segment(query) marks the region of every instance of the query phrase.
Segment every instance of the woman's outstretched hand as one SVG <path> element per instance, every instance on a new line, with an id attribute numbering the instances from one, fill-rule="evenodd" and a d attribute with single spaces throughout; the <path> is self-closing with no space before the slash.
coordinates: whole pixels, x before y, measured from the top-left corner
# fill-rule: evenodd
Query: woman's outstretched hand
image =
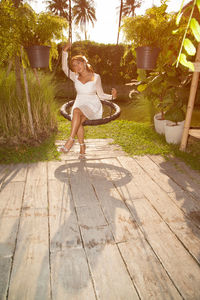
<path id="1" fill-rule="evenodd" d="M 116 99 L 117 97 L 117 90 L 114 88 L 113 87 L 111 91 L 113 99 Z"/>
<path id="2" fill-rule="evenodd" d="M 63 46 L 63 51 L 65 51 L 65 52 L 69 50 L 67 49 L 70 49 L 72 44 L 69 42 L 67 43 Z"/>

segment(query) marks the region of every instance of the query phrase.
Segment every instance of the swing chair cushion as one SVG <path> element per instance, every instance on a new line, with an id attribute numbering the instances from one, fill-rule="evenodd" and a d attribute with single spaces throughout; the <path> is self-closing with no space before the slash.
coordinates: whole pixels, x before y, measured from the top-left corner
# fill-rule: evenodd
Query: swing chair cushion
<path id="1" fill-rule="evenodd" d="M 116 104 L 112 102 L 105 100 L 101 100 L 102 105 L 106 105 L 110 107 L 110 108 L 114 110 L 113 114 L 110 115 L 100 119 L 91 120 L 87 119 L 83 124 L 84 126 L 88 125 L 93 126 L 98 125 L 105 124 L 113 120 L 114 120 L 120 116 L 121 110 L 120 112 L 120 107 Z M 61 115 L 62 115 L 67 119 L 70 121 L 71 121 L 71 115 L 66 111 L 70 110 L 68 109 L 73 106 L 75 100 L 71 100 L 63 105 L 62 106 L 60 110 Z"/>

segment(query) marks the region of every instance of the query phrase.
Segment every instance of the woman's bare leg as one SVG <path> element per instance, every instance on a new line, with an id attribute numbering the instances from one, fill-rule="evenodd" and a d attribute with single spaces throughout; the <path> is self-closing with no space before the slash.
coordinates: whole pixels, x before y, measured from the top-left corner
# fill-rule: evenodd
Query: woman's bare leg
<path id="1" fill-rule="evenodd" d="M 71 130 L 70 137 L 66 143 L 65 144 L 65 148 L 69 150 L 72 146 L 74 142 L 74 139 L 76 135 L 78 132 L 80 126 L 83 126 L 81 125 L 83 118 L 87 119 L 86 118 L 82 112 L 79 108 L 75 108 L 73 112 L 73 116 L 71 124 Z"/>
<path id="2" fill-rule="evenodd" d="M 86 149 L 84 142 L 84 126 L 82 125 L 83 123 L 86 119 L 85 115 L 84 117 L 81 118 L 81 123 L 77 132 L 77 136 L 80 146 L 80 154 L 85 154 L 85 147 Z"/>

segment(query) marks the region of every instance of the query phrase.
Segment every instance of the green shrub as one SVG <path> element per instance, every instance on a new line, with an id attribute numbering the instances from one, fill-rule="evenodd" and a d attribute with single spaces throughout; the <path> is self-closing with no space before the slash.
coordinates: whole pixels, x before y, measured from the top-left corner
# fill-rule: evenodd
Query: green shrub
<path id="1" fill-rule="evenodd" d="M 119 83 L 124 83 L 129 82 L 132 78 L 136 77 L 136 65 L 130 50 L 126 56 L 124 55 L 127 51 L 127 46 L 122 44 L 118 45 L 108 44 L 103 44 L 87 41 L 73 42 L 71 55 L 73 56 L 79 54 L 81 54 L 87 57 L 89 62 L 93 68 L 95 72 L 101 75 L 102 82 Z M 58 69 L 57 67 L 56 75 L 60 78 L 64 78 L 65 76 L 61 68 L 61 60 Z M 58 48 L 60 53 L 62 49 L 61 44 Z M 54 66 L 56 65 L 56 61 L 54 59 Z"/>
<path id="2" fill-rule="evenodd" d="M 40 74 L 40 87 L 38 84 L 32 72 L 28 72 L 27 75 L 29 91 L 31 102 L 31 107 L 35 136 L 32 135 L 28 115 L 25 92 L 22 99 L 18 100 L 16 93 L 16 84 L 14 71 L 12 72 L 6 77 L 5 71 L 1 69 L 0 78 L 0 108 L 1 106 L 0 115 L 0 144 L 4 143 L 12 145 L 15 144 L 33 144 L 41 141 L 57 129 L 56 114 L 56 105 L 54 101 L 55 93 L 55 85 L 51 80 L 51 76 Z"/>

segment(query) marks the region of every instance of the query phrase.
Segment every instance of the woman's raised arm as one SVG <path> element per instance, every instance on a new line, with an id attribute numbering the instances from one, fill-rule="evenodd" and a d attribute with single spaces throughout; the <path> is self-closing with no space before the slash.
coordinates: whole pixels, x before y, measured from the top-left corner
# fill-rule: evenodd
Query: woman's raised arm
<path id="1" fill-rule="evenodd" d="M 63 47 L 62 56 L 62 69 L 66 75 L 67 76 L 73 81 L 75 80 L 75 73 L 70 70 L 68 64 L 68 54 L 67 50 L 72 46 L 69 44 L 68 44 Z"/>

